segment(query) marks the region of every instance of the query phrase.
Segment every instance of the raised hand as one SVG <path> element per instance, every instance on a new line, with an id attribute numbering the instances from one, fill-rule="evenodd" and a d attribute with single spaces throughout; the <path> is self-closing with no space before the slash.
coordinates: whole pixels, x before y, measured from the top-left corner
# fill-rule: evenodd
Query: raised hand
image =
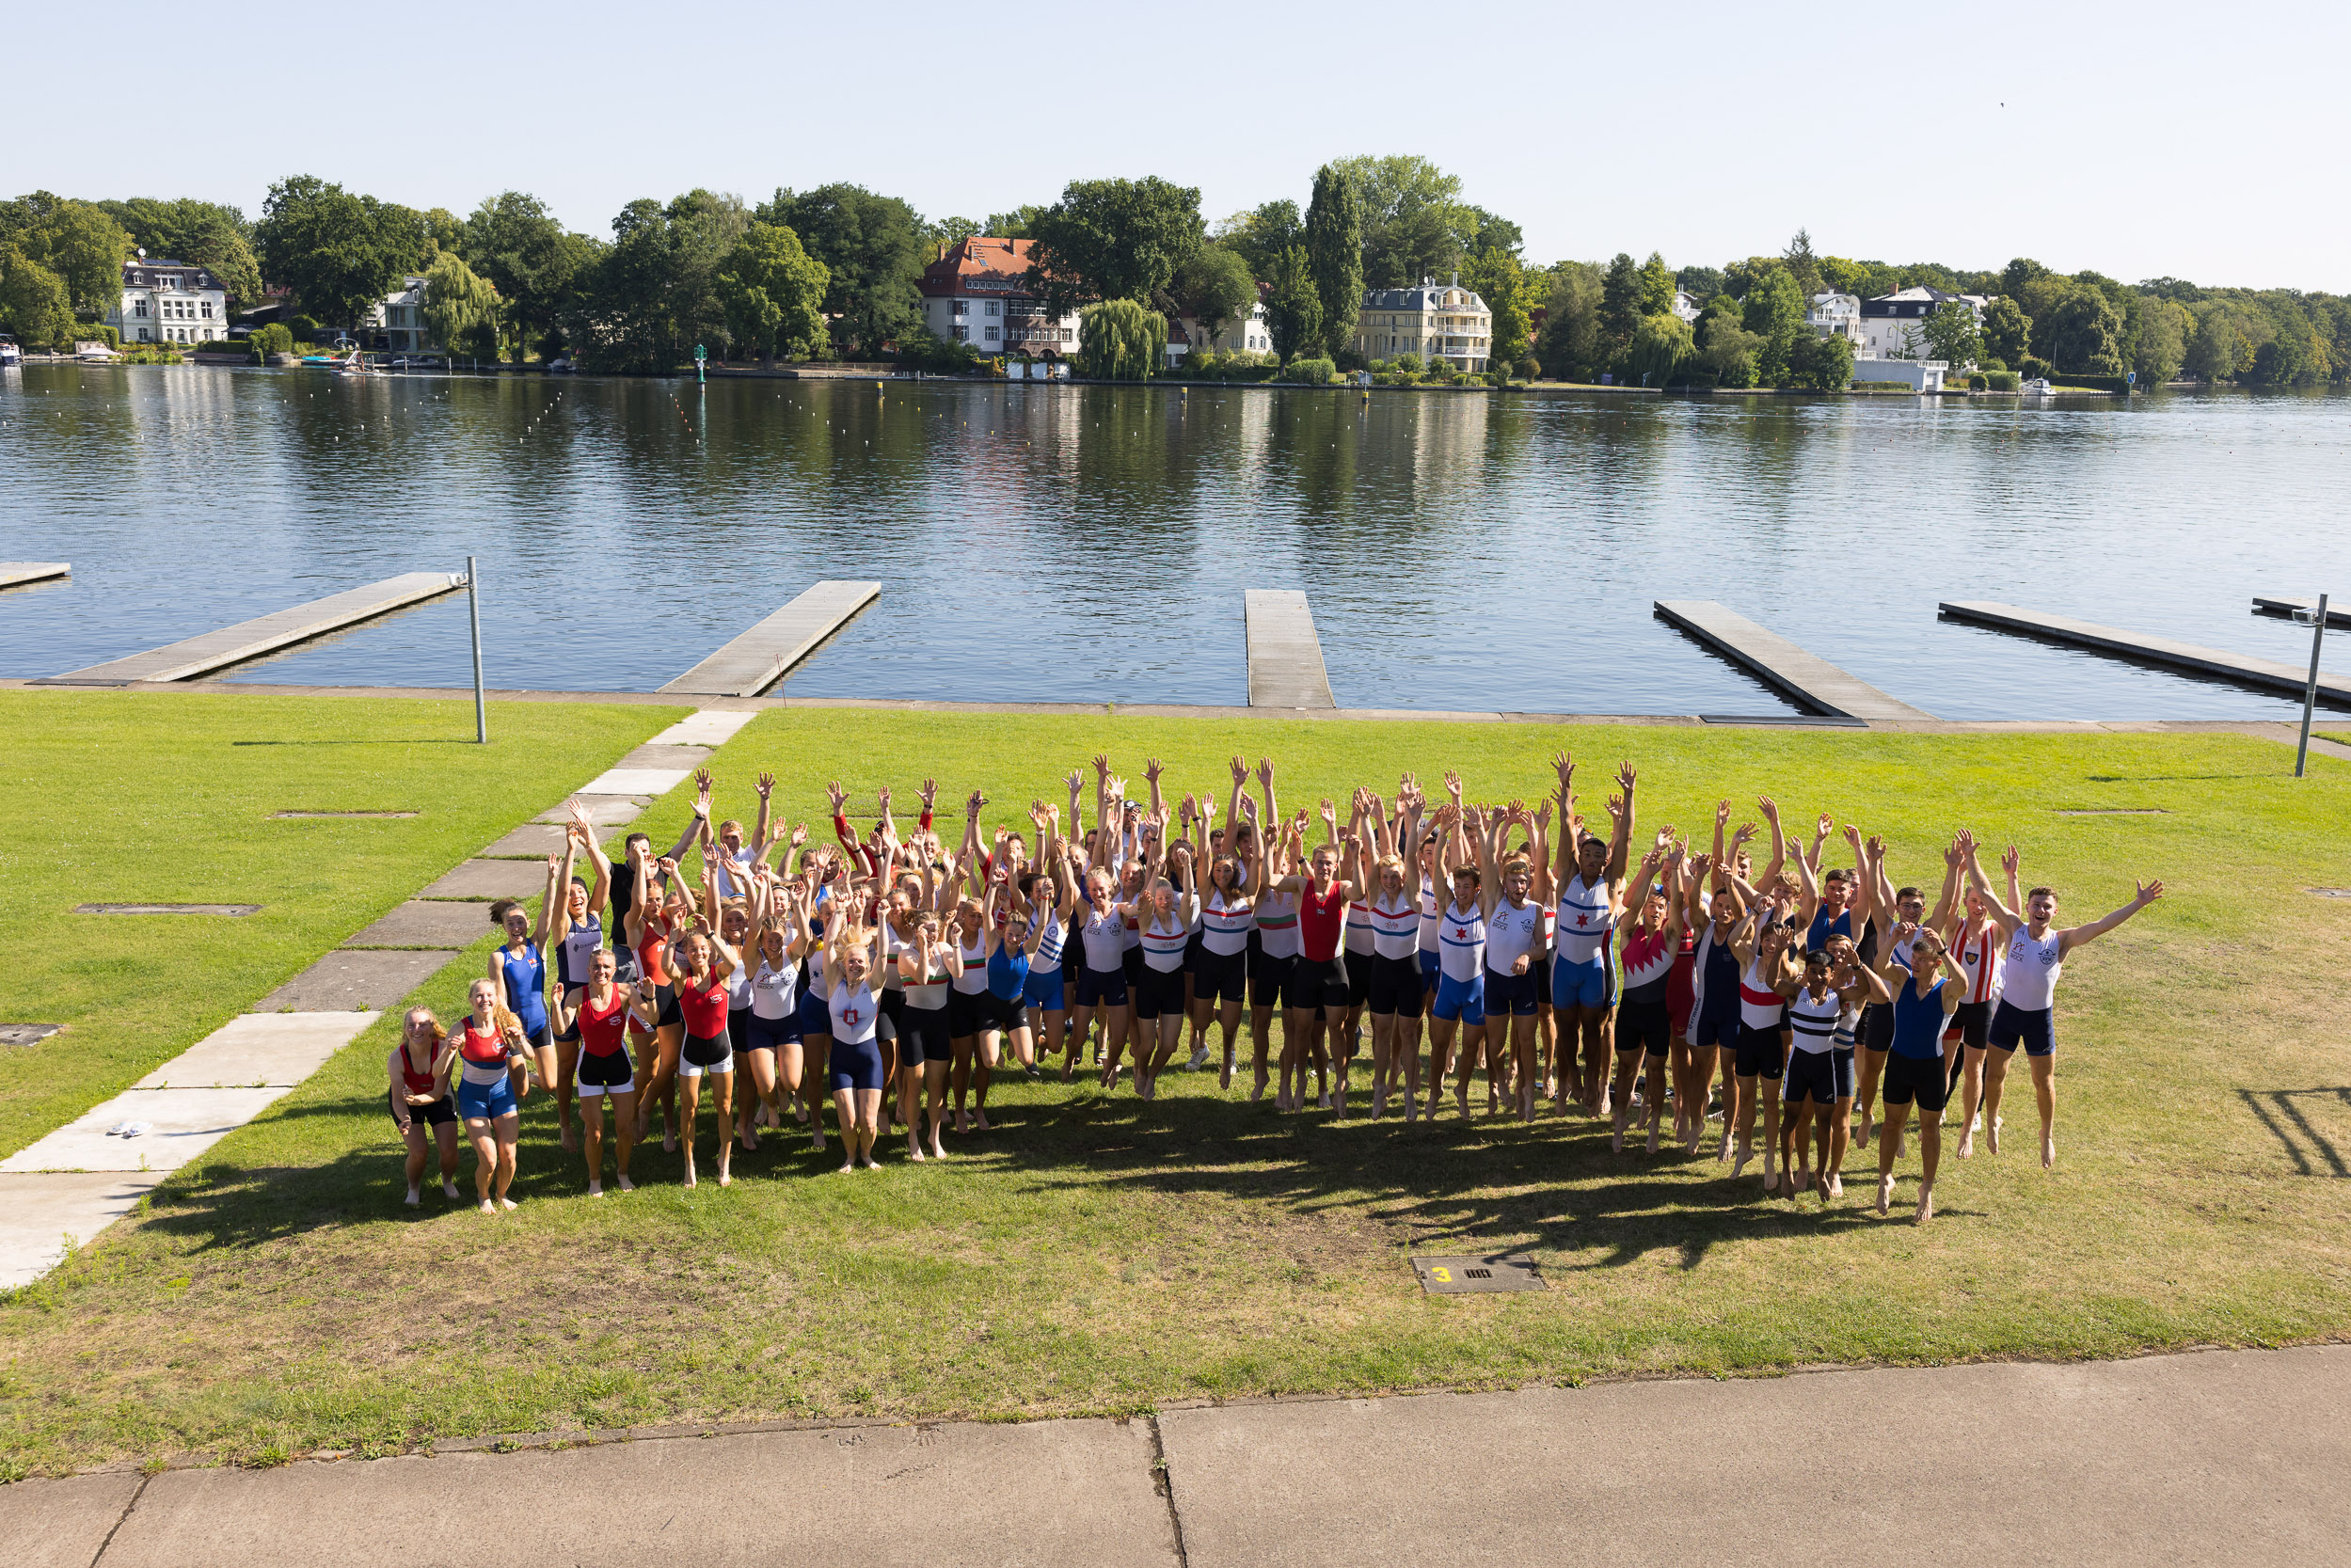
<path id="1" fill-rule="evenodd" d="M 1757 835 L 1758 830 L 1757 825 L 1750 821 L 1741 823 L 1734 832 L 1731 849 L 1734 854 Z"/>
<path id="2" fill-rule="evenodd" d="M 1849 824 L 1845 827 L 1844 835 L 1848 843 L 1853 849 L 1857 856 L 1862 852 L 1863 842 L 1861 833 L 1857 824 Z"/>
<path id="3" fill-rule="evenodd" d="M 1145 772 L 1145 778 L 1147 783 L 1155 784 L 1162 775 L 1163 768 L 1159 759 L 1154 756 L 1147 758 Z"/>
<path id="4" fill-rule="evenodd" d="M 2142 883 L 2137 883 L 2137 904 L 2142 908 L 2161 898 L 2165 891 L 2160 879 Z"/>
<path id="5" fill-rule="evenodd" d="M 1275 765 L 1270 757 L 1261 756 L 1257 768 L 1257 774 L 1262 784 L 1268 788 L 1272 786 L 1275 776 Z"/>
<path id="6" fill-rule="evenodd" d="M 1725 799 L 1719 800 L 1715 813 L 1715 820 L 1718 828 L 1726 827 L 1732 813 L 1732 803 Z"/>
<path id="7" fill-rule="evenodd" d="M 1637 780 L 1637 771 L 1628 761 L 1620 762 L 1615 777 L 1616 781 L 1627 797 L 1630 797 L 1634 792 Z"/>
<path id="8" fill-rule="evenodd" d="M 2021 864 L 2021 853 L 2016 846 L 2010 844 L 2003 851 L 2000 863 L 2006 873 L 2012 877 L 2018 874 Z"/>
<path id="9" fill-rule="evenodd" d="M 1569 753 L 1561 751 L 1555 752 L 1551 762 L 1562 789 L 1569 787 L 1575 766 Z"/>
<path id="10" fill-rule="evenodd" d="M 1463 786 L 1459 774 L 1455 770 L 1448 769 L 1443 776 L 1443 783 L 1455 806 L 1461 805 Z"/>
<path id="11" fill-rule="evenodd" d="M 696 772 L 697 797 L 694 805 L 694 813 L 698 817 L 708 818 L 713 786 L 712 778 L 707 768 L 704 768 Z"/>
<path id="12" fill-rule="evenodd" d="M 1110 770 L 1110 766 L 1105 752 L 1097 752 L 1093 758 L 1092 763 L 1098 779 L 1107 778 Z"/>
<path id="13" fill-rule="evenodd" d="M 776 781 L 771 771 L 762 771 L 756 776 L 755 786 L 758 797 L 763 802 L 770 798 Z"/>
<path id="14" fill-rule="evenodd" d="M 843 814 L 846 801 L 846 793 L 842 784 L 837 781 L 827 783 L 826 789 L 834 815 L 838 816 Z"/>
<path id="15" fill-rule="evenodd" d="M 1073 800 L 1080 792 L 1082 787 L 1082 773 L 1074 768 L 1065 782 Z"/>
<path id="16" fill-rule="evenodd" d="M 796 823 L 791 831 L 787 842 L 790 848 L 797 849 L 802 847 L 808 840 L 808 831 L 805 823 Z"/>
<path id="17" fill-rule="evenodd" d="M 1245 756 L 1235 752 L 1230 759 L 1229 765 L 1232 782 L 1236 787 L 1245 784 L 1247 779 L 1249 770 Z"/>
<path id="18" fill-rule="evenodd" d="M 1766 820 L 1776 825 L 1779 819 L 1778 809 L 1774 800 L 1769 797 L 1758 797 L 1757 804 Z"/>
<path id="19" fill-rule="evenodd" d="M 1824 840 L 1833 834 L 1835 825 L 1833 814 L 1823 811 L 1819 816 L 1817 822 L 1818 837 Z"/>

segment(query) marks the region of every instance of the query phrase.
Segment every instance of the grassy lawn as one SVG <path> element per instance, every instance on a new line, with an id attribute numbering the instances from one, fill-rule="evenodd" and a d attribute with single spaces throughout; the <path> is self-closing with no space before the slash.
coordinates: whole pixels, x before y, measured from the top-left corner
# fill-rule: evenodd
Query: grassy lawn
<path id="1" fill-rule="evenodd" d="M 1479 797 L 1539 792 L 1552 748 L 1643 768 L 1644 823 L 1708 821 L 1714 798 L 1772 792 L 1793 816 L 1830 807 L 1890 837 L 1897 879 L 1929 880 L 1934 844 L 1959 824 L 2025 846 L 2027 877 L 2057 884 L 2076 919 L 2126 899 L 2132 875 L 2164 877 L 2168 899 L 2069 964 L 2060 998 L 2060 1164 L 2038 1168 L 2028 1090 L 2009 1101 L 2009 1152 L 1946 1165 L 1931 1227 L 1877 1221 L 1863 1179 L 1840 1205 L 1770 1197 L 1705 1159 L 1610 1153 L 1606 1128 L 1580 1117 L 1413 1128 L 1304 1114 L 1288 1117 L 1182 1074 L 1154 1106 L 1081 1086 L 999 1085 L 994 1132 L 957 1141 L 949 1163 L 839 1178 L 786 1137 L 742 1160 L 733 1190 L 676 1188 L 676 1159 L 647 1151 L 639 1193 L 587 1201 L 538 1099 L 528 1105 L 516 1214 L 402 1209 L 397 1144 L 381 1104 L 384 1022 L 49 1279 L 0 1303 L 0 1455 L 20 1473 L 192 1450 L 236 1461 L 324 1448 L 389 1452 L 443 1436 L 769 1416 L 1003 1417 L 1128 1410 L 1182 1398 L 1501 1385 L 1666 1371 L 1766 1373 L 1807 1363 L 2101 1355 L 2198 1343 L 2264 1344 L 2351 1332 L 2351 1082 L 2334 1013 L 2351 946 L 2351 907 L 2302 890 L 2351 882 L 2340 825 L 2351 817 L 2351 765 L 2320 758 L 2297 784 L 2289 748 L 2233 736 L 1937 736 L 1665 729 L 768 712 L 715 757 L 723 811 L 746 811 L 751 775 L 773 768 L 787 817 L 820 818 L 823 779 L 984 787 L 1008 814 L 1098 747 L 1132 773 L 1155 752 L 1180 792 L 1238 747 L 1279 757 L 1285 802 L 1458 766 Z M 1413 1282 L 1409 1253 L 1531 1248 L 1552 1284 L 1544 1294 L 1428 1299 Z M 470 958 L 419 992 L 453 1017 Z M 682 793 L 648 814 L 657 838 L 685 818 Z"/>
<path id="2" fill-rule="evenodd" d="M 10 742 L 0 752 L 0 942 L 10 956 L 5 1019 L 66 1025 L 36 1048 L 0 1050 L 0 1157 L 17 1150 L 173 1057 L 455 863 L 556 801 L 686 710 L 548 704 L 501 705 L 492 717 L 493 746 L 476 746 L 470 703 L 46 691 L 0 691 L 0 723 Z M 84 902 L 259 904 L 251 917 L 76 915 Z M 273 819 L 278 811 L 401 811 L 414 817 Z"/>

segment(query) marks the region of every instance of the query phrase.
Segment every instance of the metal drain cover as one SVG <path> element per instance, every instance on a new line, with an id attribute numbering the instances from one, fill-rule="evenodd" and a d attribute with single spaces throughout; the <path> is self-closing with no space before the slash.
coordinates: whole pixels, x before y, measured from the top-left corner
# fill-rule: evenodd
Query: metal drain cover
<path id="1" fill-rule="evenodd" d="M 262 906 L 240 904 L 159 904 L 138 903 L 86 903 L 75 907 L 73 912 L 87 914 L 147 915 L 187 914 L 241 917 L 258 913 Z"/>
<path id="2" fill-rule="evenodd" d="M 2351 899 L 2351 888 L 2313 888 L 2309 890 L 2314 895 L 2331 898 Z"/>
<path id="3" fill-rule="evenodd" d="M 1547 1289 L 1534 1260 L 1527 1254 L 1501 1254 L 1478 1256 L 1415 1256 L 1410 1259 L 1425 1292 L 1441 1294 L 1506 1291 L 1541 1291 Z"/>

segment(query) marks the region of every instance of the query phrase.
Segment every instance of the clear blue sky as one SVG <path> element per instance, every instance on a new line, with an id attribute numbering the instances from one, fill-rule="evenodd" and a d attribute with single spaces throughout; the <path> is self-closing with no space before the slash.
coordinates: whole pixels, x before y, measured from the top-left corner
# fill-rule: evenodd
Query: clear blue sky
<path id="1" fill-rule="evenodd" d="M 1989 5 L 1898 8 L 1650 7 L 1558 8 L 1224 3 L 1168 7 L 755 4 L 694 0 L 658 5 L 297 7 L 266 0 L 224 13 L 130 0 L 97 11 L 30 6 L 10 27 L 9 135 L 0 151 L 0 187 L 88 197 L 199 195 L 257 212 L 272 180 L 306 171 L 389 199 L 459 212 L 508 186 L 538 194 L 572 227 L 602 236 L 624 201 L 703 185 L 759 200 L 775 188 L 846 180 L 905 198 L 929 217 L 1049 201 L 1071 178 L 1152 174 L 1199 188 L 1211 218 L 1280 196 L 1303 199 L 1319 161 L 1355 152 L 1419 152 L 1462 177 L 1465 198 L 1520 222 L 1530 261 L 1660 250 L 1676 266 L 1779 249 L 1801 224 L 1826 255 L 1996 266 L 2021 253 L 2063 270 L 2351 292 L 2351 224 L 2332 166 L 2351 138 L 2351 99 L 2340 87 L 2351 7 Z M 152 50 L 155 56 L 252 66 L 241 83 L 221 70 L 177 90 L 104 73 Z"/>

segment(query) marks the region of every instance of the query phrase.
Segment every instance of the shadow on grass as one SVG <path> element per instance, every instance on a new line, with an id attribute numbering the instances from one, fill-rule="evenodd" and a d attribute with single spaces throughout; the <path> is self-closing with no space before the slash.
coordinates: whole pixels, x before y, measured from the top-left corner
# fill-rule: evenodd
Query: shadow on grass
<path id="1" fill-rule="evenodd" d="M 1609 1126 L 1579 1116 L 1461 1120 L 1452 1113 L 1406 1127 L 1394 1114 L 1375 1123 L 1359 1113 L 1342 1120 L 1324 1111 L 1277 1113 L 1269 1101 L 1177 1092 L 1147 1104 L 1129 1092 L 1009 1078 L 990 1108 L 994 1126 L 988 1133 L 952 1134 L 947 1170 L 980 1180 L 1012 1179 L 1069 1198 L 1111 1189 L 1174 1196 L 1213 1195 L 1299 1217 L 1356 1210 L 1400 1232 L 1410 1246 L 1477 1252 L 1536 1246 L 1561 1255 L 1551 1269 L 1607 1270 L 1668 1253 L 1682 1269 L 1696 1269 L 1719 1241 L 1803 1243 L 1881 1223 L 1868 1211 L 1876 1160 L 1868 1148 L 1849 1151 L 1846 1196 L 1824 1208 L 1817 1193 L 1775 1196 L 1762 1192 L 1755 1163 L 1734 1182 L 1728 1164 L 1667 1145 L 1652 1157 L 1632 1135 L 1623 1155 L 1611 1150 Z M 206 1249 L 253 1249 L 319 1229 L 427 1217 L 474 1200 L 472 1149 L 461 1142 L 458 1204 L 437 1195 L 437 1160 L 428 1162 L 426 1201 L 413 1211 L 402 1204 L 401 1148 L 378 1100 L 363 1098 L 289 1108 L 273 1119 L 296 1124 L 298 1140 L 339 1145 L 313 1164 L 247 1164 L 210 1157 L 156 1193 L 145 1224 Z M 535 1094 L 526 1102 L 515 1197 L 524 1203 L 580 1198 L 585 1177 L 580 1155 L 561 1149 L 548 1101 Z M 797 1122 L 733 1157 L 737 1192 L 831 1175 L 838 1166 L 839 1143 L 818 1157 Z M 631 1170 L 640 1189 L 678 1189 L 682 1156 L 662 1150 L 658 1136 L 637 1150 Z M 705 1192 L 717 1196 L 714 1139 L 706 1105 L 697 1156 Z M 883 1136 L 884 1167 L 905 1168 L 903 1130 Z M 1903 1164 L 1906 1200 L 1915 1158 Z M 1040 1231 L 1067 1222 L 1040 1215 Z"/>
<path id="2" fill-rule="evenodd" d="M 2351 1178 L 2351 1164 L 2334 1141 L 2313 1124 L 2299 1101 L 2314 1101 L 2351 1110 L 2351 1086 L 2238 1091 L 2242 1100 L 2283 1147 L 2301 1175 Z"/>

